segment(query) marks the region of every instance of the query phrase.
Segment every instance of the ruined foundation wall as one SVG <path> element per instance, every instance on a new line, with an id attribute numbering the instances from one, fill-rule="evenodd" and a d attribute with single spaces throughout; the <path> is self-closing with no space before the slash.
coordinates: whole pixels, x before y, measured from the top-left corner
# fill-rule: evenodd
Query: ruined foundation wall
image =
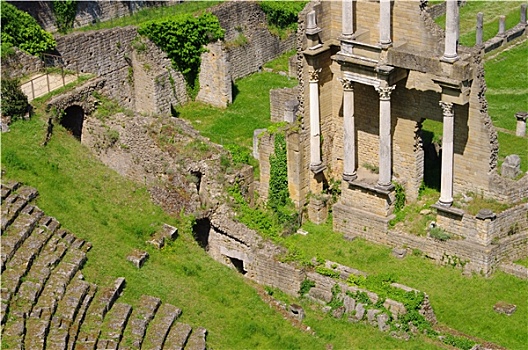
<path id="1" fill-rule="evenodd" d="M 1 67 L 2 75 L 8 76 L 12 78 L 19 78 L 23 76 L 32 74 L 41 71 L 45 66 L 43 61 L 39 57 L 33 56 L 15 47 L 14 49 L 14 53 L 1 60 Z"/>
<path id="2" fill-rule="evenodd" d="M 272 122 L 280 122 L 284 121 L 285 102 L 292 100 L 296 100 L 299 92 L 297 86 L 292 88 L 285 88 L 273 89 L 269 91 L 270 99 L 270 114 Z"/>
<path id="3" fill-rule="evenodd" d="M 231 70 L 231 62 L 228 61 L 227 53 L 222 42 L 218 41 L 219 42 L 207 44 L 207 52 L 202 53 L 201 58 L 201 63 L 199 79 L 200 90 L 195 100 L 209 104 L 216 107 L 225 108 L 233 101 L 232 91 Z"/>

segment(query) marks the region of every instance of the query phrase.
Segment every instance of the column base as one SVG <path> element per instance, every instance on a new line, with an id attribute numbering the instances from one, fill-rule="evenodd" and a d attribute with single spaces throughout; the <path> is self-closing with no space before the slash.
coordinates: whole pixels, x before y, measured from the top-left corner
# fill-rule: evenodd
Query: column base
<path id="1" fill-rule="evenodd" d="M 381 189 L 385 191 L 392 191 L 394 189 L 394 185 L 391 183 L 386 184 L 380 183 L 378 182 L 375 187 Z"/>
<path id="2" fill-rule="evenodd" d="M 357 179 L 357 173 L 355 172 L 352 174 L 344 174 L 342 175 L 342 179 L 347 182 L 350 183 Z"/>
<path id="3" fill-rule="evenodd" d="M 453 63 L 460 59 L 458 55 L 456 55 L 452 57 L 448 57 L 444 55 L 440 60 L 440 61 L 449 63 Z"/>
<path id="4" fill-rule="evenodd" d="M 437 203 L 439 205 L 445 207 L 451 207 L 452 203 L 453 203 L 453 199 L 449 200 L 445 200 L 439 199 Z"/>
<path id="5" fill-rule="evenodd" d="M 310 169 L 314 174 L 318 174 L 322 172 L 326 169 L 326 166 L 321 162 L 317 164 L 312 164 L 310 165 Z"/>

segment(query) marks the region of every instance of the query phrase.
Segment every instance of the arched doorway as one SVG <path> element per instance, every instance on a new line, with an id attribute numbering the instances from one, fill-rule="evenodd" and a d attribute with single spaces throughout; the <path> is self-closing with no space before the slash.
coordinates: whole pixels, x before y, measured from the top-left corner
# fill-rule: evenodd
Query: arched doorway
<path id="1" fill-rule="evenodd" d="M 80 141 L 82 133 L 84 118 L 84 113 L 83 108 L 77 105 L 74 105 L 67 108 L 66 109 L 62 118 L 61 119 L 60 124 L 72 133 L 72 135 Z"/>

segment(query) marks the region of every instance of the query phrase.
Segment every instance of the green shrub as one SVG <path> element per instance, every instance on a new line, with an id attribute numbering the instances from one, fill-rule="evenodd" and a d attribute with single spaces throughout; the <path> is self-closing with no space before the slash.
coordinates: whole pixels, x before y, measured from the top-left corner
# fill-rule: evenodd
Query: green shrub
<path id="1" fill-rule="evenodd" d="M 324 266 L 317 266 L 315 269 L 316 272 L 322 275 L 327 276 L 333 278 L 339 278 L 340 276 L 340 275 L 339 271 L 336 271 L 332 269 L 327 268 Z"/>
<path id="2" fill-rule="evenodd" d="M 268 207 L 276 211 L 279 207 L 283 207 L 288 204 L 289 200 L 288 182 L 287 173 L 287 166 L 286 143 L 284 133 L 276 133 L 275 136 L 274 148 L 275 148 L 274 154 L 270 155 L 269 159 L 270 165 L 270 175 L 268 199 Z"/>
<path id="3" fill-rule="evenodd" d="M 6 78 L 1 80 L 1 101 L 2 115 L 10 116 L 14 119 L 18 119 L 24 117 L 28 110 L 28 106 L 29 106 L 27 97 L 22 91 L 19 85 L 19 81 L 16 79 L 8 79 Z"/>
<path id="4" fill-rule="evenodd" d="M 200 57 L 202 53 L 206 51 L 204 45 L 224 38 L 224 30 L 221 28 L 217 17 L 210 13 L 205 13 L 200 16 L 196 17 L 190 14 L 183 14 L 175 16 L 169 19 L 148 22 L 139 26 L 138 33 L 146 36 L 165 52 L 172 61 L 174 67 L 182 73 L 190 90 L 191 95 L 194 97 L 198 90 L 198 84 L 197 80 L 200 66 Z"/>
<path id="5" fill-rule="evenodd" d="M 401 211 L 404 207 L 406 202 L 406 198 L 405 191 L 404 187 L 400 184 L 396 182 L 393 182 L 393 183 L 395 187 L 395 200 L 394 209 L 395 213 L 397 213 Z"/>
<path id="6" fill-rule="evenodd" d="M 227 144 L 229 145 L 225 145 L 225 147 L 230 153 L 232 157 L 233 165 L 250 164 L 250 163 L 252 156 L 249 150 L 246 148 L 242 146 L 235 144 Z"/>
<path id="7" fill-rule="evenodd" d="M 269 25 L 273 25 L 278 27 L 282 29 L 291 28 L 296 28 L 298 17 L 299 12 L 303 9 L 307 2 L 308 1 L 261 1 L 259 4 L 261 8 L 266 14 L 267 20 Z"/>
<path id="8" fill-rule="evenodd" d="M 456 336 L 450 334 L 446 334 L 446 335 L 442 337 L 442 342 L 460 349 L 467 350 L 471 349 L 476 343 L 473 341 L 469 339 L 464 337 Z"/>
<path id="9" fill-rule="evenodd" d="M 53 4 L 52 8 L 55 16 L 57 27 L 59 32 L 64 33 L 73 28 L 74 23 L 77 10 L 77 0 L 56 0 L 51 4 Z"/>
<path id="10" fill-rule="evenodd" d="M 1 25 L 2 29 L 1 33 L 2 51 L 6 47 L 15 46 L 33 55 L 36 55 L 54 48 L 56 43 L 52 35 L 41 28 L 35 19 L 25 12 L 19 10 L 14 6 L 2 0 L 1 19 Z"/>
<path id="11" fill-rule="evenodd" d="M 306 279 L 302 281 L 301 284 L 299 292 L 300 297 L 301 296 L 303 296 L 308 293 L 311 288 L 314 287 L 315 287 L 315 282 L 311 280 L 307 279 Z"/>
<path id="12" fill-rule="evenodd" d="M 430 237 L 431 237 L 440 241 L 446 241 L 452 237 L 441 228 L 439 227 L 434 227 L 430 229 L 429 233 Z"/>

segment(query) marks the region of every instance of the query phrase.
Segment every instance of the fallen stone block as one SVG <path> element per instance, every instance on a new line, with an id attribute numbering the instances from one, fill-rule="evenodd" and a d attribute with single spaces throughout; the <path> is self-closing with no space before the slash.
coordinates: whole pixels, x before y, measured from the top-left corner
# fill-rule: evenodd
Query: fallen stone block
<path id="1" fill-rule="evenodd" d="M 131 262 L 138 268 L 141 268 L 149 257 L 149 255 L 146 251 L 134 250 L 128 257 L 127 255 L 127 260 Z"/>
<path id="2" fill-rule="evenodd" d="M 493 308 L 497 313 L 500 313 L 505 314 L 509 316 L 513 314 L 516 310 L 516 305 L 508 303 L 503 301 L 500 301 L 496 303 Z"/>

